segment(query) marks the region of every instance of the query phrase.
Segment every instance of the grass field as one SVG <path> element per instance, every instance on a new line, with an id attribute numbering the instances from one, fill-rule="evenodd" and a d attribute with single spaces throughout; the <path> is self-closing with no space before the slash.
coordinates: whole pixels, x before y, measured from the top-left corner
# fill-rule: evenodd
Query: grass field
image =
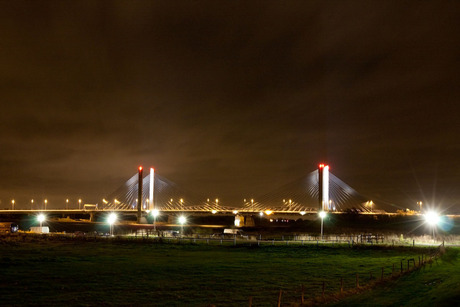
<path id="1" fill-rule="evenodd" d="M 345 289 L 354 287 L 356 272 L 360 277 L 360 284 L 369 284 L 371 271 L 374 279 L 380 277 L 382 266 L 386 276 L 391 274 L 393 263 L 398 268 L 402 260 L 430 253 L 428 249 L 400 248 L 396 249 L 364 248 L 300 246 L 272 246 L 256 247 L 210 246 L 206 245 L 143 243 L 124 241 L 91 242 L 66 240 L 62 241 L 35 240 L 27 242 L 0 241 L 0 268 L 1 272 L 0 289 L 1 305 L 142 305 L 173 306 L 205 306 L 211 304 L 218 306 L 247 306 L 249 296 L 253 296 L 253 306 L 272 306 L 277 304 L 279 289 L 283 290 L 283 304 L 300 301 L 300 285 L 305 284 L 305 299 L 321 295 L 323 280 L 326 285 L 326 294 L 339 291 L 340 278 L 344 278 Z M 452 257 L 450 266 L 433 266 L 432 273 L 436 270 L 448 277 L 448 271 L 455 267 L 456 273 L 460 277 L 456 255 Z M 426 272 L 414 273 L 399 279 L 409 282 L 419 274 L 433 280 L 427 268 Z M 393 295 L 395 305 L 404 305 L 405 297 Z M 381 291 L 381 296 L 388 296 L 385 291 L 393 292 L 394 285 L 371 292 Z M 350 304 L 361 304 L 350 297 Z M 458 276 L 449 282 L 459 281 Z"/>
<path id="2" fill-rule="evenodd" d="M 425 268 L 404 276 L 394 281 L 388 282 L 381 286 L 375 287 L 372 291 L 368 291 L 356 296 L 352 296 L 331 306 L 418 306 L 460 306 L 460 248 L 448 248 L 439 261 L 433 263 L 432 266 L 426 266 Z"/>

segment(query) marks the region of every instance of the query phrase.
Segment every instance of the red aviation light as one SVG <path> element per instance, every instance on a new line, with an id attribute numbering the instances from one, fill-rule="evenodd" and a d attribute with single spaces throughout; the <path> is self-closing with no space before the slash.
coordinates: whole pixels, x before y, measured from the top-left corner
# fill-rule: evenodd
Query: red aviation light
<path id="1" fill-rule="evenodd" d="M 139 168 L 139 171 L 142 171 L 143 167 L 141 166 L 139 166 L 138 170 Z"/>
<path id="2" fill-rule="evenodd" d="M 319 168 L 324 168 L 326 166 L 323 164 L 319 164 Z"/>

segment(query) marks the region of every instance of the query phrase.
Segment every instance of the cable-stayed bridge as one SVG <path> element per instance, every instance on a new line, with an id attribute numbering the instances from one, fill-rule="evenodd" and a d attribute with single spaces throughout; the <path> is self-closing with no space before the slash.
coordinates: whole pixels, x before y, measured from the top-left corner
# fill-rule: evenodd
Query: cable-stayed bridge
<path id="1" fill-rule="evenodd" d="M 217 199 L 210 199 L 186 190 L 164 177 L 157 174 L 151 169 L 149 174 L 144 176 L 141 167 L 139 173 L 134 175 L 116 190 L 105 198 L 98 210 L 123 211 L 132 211 L 145 212 L 153 210 L 168 212 L 253 213 L 296 213 L 300 214 L 315 213 L 322 210 L 332 212 L 371 212 L 378 209 L 370 199 L 360 194 L 341 180 L 329 172 L 329 167 L 322 164 L 318 169 L 271 192 L 252 199 L 245 199 L 243 207 L 222 206 Z"/>

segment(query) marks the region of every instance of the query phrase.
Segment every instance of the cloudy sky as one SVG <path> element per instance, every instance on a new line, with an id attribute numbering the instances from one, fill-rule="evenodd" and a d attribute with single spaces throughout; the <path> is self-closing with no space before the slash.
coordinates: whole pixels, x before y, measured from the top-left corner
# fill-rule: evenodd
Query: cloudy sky
<path id="1" fill-rule="evenodd" d="M 238 204 L 243 198 L 256 197 L 315 170 L 319 162 L 330 163 L 333 173 L 361 193 L 403 207 L 415 207 L 417 200 L 460 208 L 460 107 L 459 103 L 460 37 L 460 3 L 454 1 L 1 1 L 0 6 L 0 195 L 2 209 L 14 198 L 20 203 L 47 198 L 56 205 L 66 198 L 95 202 L 113 191 L 135 173 L 138 165 L 154 166 L 158 173 L 185 188 L 207 197 L 218 197 L 227 205 Z"/>

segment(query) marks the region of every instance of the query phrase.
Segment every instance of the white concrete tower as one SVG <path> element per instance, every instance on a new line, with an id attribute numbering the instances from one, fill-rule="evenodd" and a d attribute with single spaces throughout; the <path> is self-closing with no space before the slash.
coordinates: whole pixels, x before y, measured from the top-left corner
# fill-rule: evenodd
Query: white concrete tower
<path id="1" fill-rule="evenodd" d="M 149 206 L 148 210 L 152 211 L 155 209 L 154 200 L 154 168 L 150 168 L 149 187 Z"/>

